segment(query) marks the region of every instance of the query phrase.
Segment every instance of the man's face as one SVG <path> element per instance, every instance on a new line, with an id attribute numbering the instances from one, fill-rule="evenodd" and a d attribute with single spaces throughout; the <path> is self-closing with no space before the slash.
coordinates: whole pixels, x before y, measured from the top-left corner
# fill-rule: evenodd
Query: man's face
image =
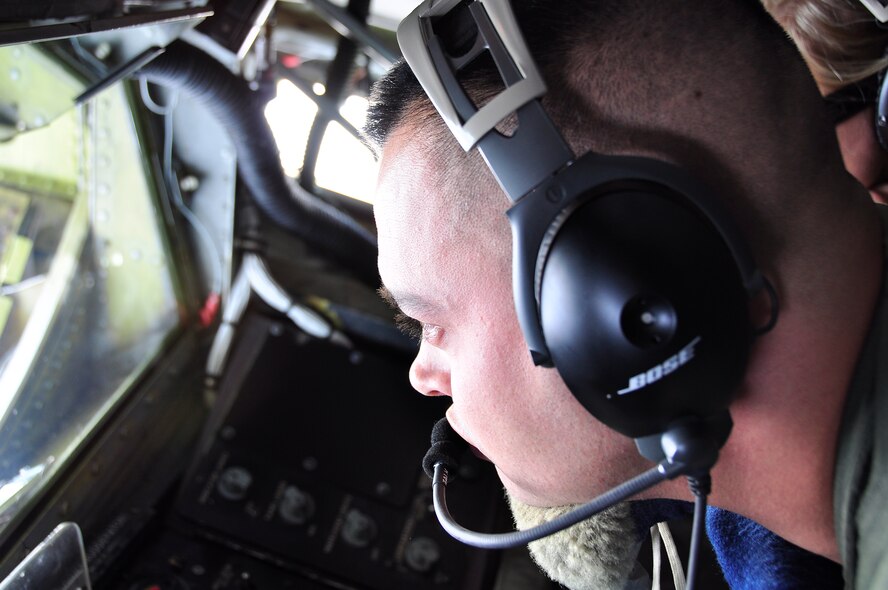
<path id="1" fill-rule="evenodd" d="M 453 402 L 446 414 L 455 431 L 494 463 L 508 491 L 526 504 L 553 505 L 584 501 L 645 468 L 631 441 L 606 429 L 583 409 L 567 389 L 556 370 L 533 366 L 513 308 L 507 247 L 490 243 L 503 238 L 503 232 L 488 233 L 478 228 L 490 223 L 505 223 L 506 197 L 496 194 L 503 207 L 479 207 L 467 215 L 489 216 L 457 224 L 452 211 L 454 197 L 436 168 L 438 164 L 406 125 L 392 135 L 383 153 L 375 209 L 379 241 L 379 268 L 383 283 L 403 313 L 422 325 L 421 347 L 409 373 L 412 386 L 426 396 L 450 396 Z"/>
<path id="2" fill-rule="evenodd" d="M 876 137 L 874 129 L 874 110 L 871 106 L 836 126 L 836 132 L 846 168 L 855 178 L 869 190 L 871 198 L 876 202 L 884 204 L 888 203 L 888 154 L 881 148 Z"/>

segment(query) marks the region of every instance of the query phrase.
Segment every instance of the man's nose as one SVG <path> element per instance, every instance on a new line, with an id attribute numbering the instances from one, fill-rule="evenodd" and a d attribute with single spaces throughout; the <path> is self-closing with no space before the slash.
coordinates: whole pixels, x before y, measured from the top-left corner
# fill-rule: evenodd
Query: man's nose
<path id="1" fill-rule="evenodd" d="M 411 385 L 420 393 L 427 396 L 450 396 L 450 372 L 444 352 L 425 343 L 421 343 L 419 351 L 410 368 L 409 377 Z"/>

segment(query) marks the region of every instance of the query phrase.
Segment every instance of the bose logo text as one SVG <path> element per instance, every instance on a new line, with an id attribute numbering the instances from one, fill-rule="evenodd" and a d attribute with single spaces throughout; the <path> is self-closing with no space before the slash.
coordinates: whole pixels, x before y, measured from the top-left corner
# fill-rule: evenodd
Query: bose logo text
<path id="1" fill-rule="evenodd" d="M 698 336 L 676 354 L 670 357 L 663 362 L 642 373 L 637 374 L 631 378 L 627 387 L 618 391 L 618 395 L 624 395 L 645 387 L 659 380 L 665 376 L 673 372 L 693 359 L 695 352 L 694 348 L 702 338 Z"/>

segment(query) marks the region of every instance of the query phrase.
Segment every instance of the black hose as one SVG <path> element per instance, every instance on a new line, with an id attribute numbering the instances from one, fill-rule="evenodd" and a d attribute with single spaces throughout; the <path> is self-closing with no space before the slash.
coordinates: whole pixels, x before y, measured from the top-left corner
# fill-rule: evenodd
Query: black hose
<path id="1" fill-rule="evenodd" d="M 179 89 L 205 105 L 227 130 L 236 149 L 239 175 L 259 208 L 274 222 L 296 235 L 323 254 L 332 258 L 374 289 L 379 283 L 376 267 L 377 244 L 375 236 L 350 216 L 306 191 L 296 189 L 296 184 L 286 177 L 281 166 L 278 148 L 264 114 L 265 104 L 243 79 L 236 76 L 209 55 L 182 41 L 176 41 L 170 45 L 165 53 L 140 70 L 138 75 L 144 75 L 152 82 Z"/>

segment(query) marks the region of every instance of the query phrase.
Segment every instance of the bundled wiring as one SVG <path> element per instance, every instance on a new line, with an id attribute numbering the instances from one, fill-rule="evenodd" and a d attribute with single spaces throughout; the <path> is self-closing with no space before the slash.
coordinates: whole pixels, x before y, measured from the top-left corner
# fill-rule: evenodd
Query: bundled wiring
<path id="1" fill-rule="evenodd" d="M 653 549 L 652 574 L 652 590 L 661 590 L 660 578 L 662 566 L 661 547 L 666 551 L 668 562 L 672 573 L 674 590 L 685 590 L 686 586 L 685 574 L 671 530 L 667 522 L 661 522 L 650 528 Z"/>
<path id="2" fill-rule="evenodd" d="M 332 327 L 324 317 L 309 307 L 293 300 L 277 282 L 272 277 L 262 259 L 254 254 L 246 254 L 243 263 L 253 291 L 266 303 L 273 308 L 287 315 L 297 327 L 311 336 L 322 339 L 330 338 L 333 333 Z"/>
<path id="3" fill-rule="evenodd" d="M 212 344 L 206 367 L 206 376 L 216 380 L 222 373 L 233 340 L 236 327 L 243 315 L 252 293 L 258 295 L 261 300 L 274 309 L 286 315 L 298 329 L 315 338 L 327 340 L 344 347 L 349 348 L 353 345 L 347 336 L 334 328 L 325 317 L 310 307 L 295 300 L 284 289 L 271 275 L 265 263 L 260 256 L 254 253 L 247 253 L 244 257 L 241 267 L 235 279 L 222 316 L 222 321 Z"/>
<path id="4" fill-rule="evenodd" d="M 684 590 L 686 586 L 686 578 L 677 547 L 668 524 L 666 522 L 662 522 L 657 525 L 658 532 L 663 541 L 663 545 L 666 552 L 673 578 L 673 584 L 676 590 Z"/>
<path id="5" fill-rule="evenodd" d="M 660 578 L 662 566 L 661 543 L 662 545 L 661 535 L 657 525 L 650 527 L 650 531 L 652 546 L 652 574 L 651 572 L 652 583 L 651 590 L 661 590 Z"/>
<path id="6" fill-rule="evenodd" d="M 149 111 L 161 117 L 163 121 L 162 175 L 171 201 L 182 216 L 192 227 L 209 252 L 212 270 L 210 291 L 199 312 L 200 324 L 205 327 L 211 325 L 218 311 L 222 298 L 228 299 L 229 294 L 223 278 L 224 274 L 222 256 L 208 230 L 198 217 L 185 203 L 181 193 L 177 176 L 173 167 L 173 137 L 174 133 L 173 118 L 179 95 L 174 89 L 169 97 L 167 104 L 161 105 L 151 97 L 148 82 L 144 77 L 139 77 L 139 86 L 142 102 Z"/>
<path id="7" fill-rule="evenodd" d="M 214 380 L 221 376 L 232 344 L 237 326 L 248 304 L 251 292 L 249 280 L 246 271 L 242 268 L 235 279 L 223 309 L 222 319 L 211 346 L 206 365 L 205 372 L 207 377 Z"/>

